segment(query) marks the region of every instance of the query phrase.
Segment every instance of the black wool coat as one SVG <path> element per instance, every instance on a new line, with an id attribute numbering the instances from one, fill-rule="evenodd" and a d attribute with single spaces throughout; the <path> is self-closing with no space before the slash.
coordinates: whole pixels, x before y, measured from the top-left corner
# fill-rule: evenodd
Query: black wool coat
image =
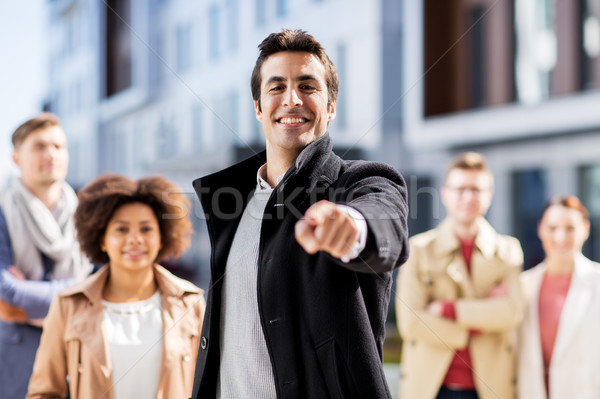
<path id="1" fill-rule="evenodd" d="M 344 161 L 332 152 L 332 141 L 327 134 L 305 148 L 274 190 L 266 205 L 260 235 L 257 288 L 259 315 L 271 362 L 278 398 L 390 398 L 382 366 L 382 348 L 392 281 L 392 271 L 408 258 L 407 199 L 405 182 L 393 168 L 383 164 L 361 161 Z M 192 395 L 194 399 L 214 398 L 219 367 L 219 329 L 222 283 L 230 247 L 244 208 L 255 189 L 257 171 L 266 161 L 265 152 L 217 173 L 194 181 L 194 187 L 204 208 L 211 242 L 211 278 Z M 312 255 L 305 252 L 294 239 L 294 226 L 310 205 L 322 199 L 351 206 L 363 214 L 367 222 L 368 234 L 366 247 L 356 259 L 345 264 L 323 252 Z"/>

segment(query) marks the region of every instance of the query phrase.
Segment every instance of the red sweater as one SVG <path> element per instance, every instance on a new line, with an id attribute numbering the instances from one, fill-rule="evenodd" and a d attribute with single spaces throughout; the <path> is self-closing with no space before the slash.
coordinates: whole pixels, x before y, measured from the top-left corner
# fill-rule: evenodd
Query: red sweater
<path id="1" fill-rule="evenodd" d="M 475 389 L 475 387 L 472 370 L 472 363 L 468 345 L 465 349 L 459 349 L 455 351 L 455 355 L 444 379 L 442 385 L 448 387 L 455 389 L 471 390 Z M 465 240 L 460 239 L 460 243 L 462 252 L 469 274 L 471 267 L 471 257 L 475 239 Z M 449 318 L 455 320 L 456 316 L 454 302 L 446 300 L 443 304 L 443 317 Z M 471 333 L 476 335 L 476 332 Z"/>
<path id="2" fill-rule="evenodd" d="M 546 273 L 541 284 L 538 302 L 539 325 L 541 346 L 545 371 L 545 376 L 546 392 L 548 392 L 548 373 L 554 345 L 559 325 L 560 318 L 562 311 L 568 292 L 571 280 L 571 274 L 565 275 L 550 275 Z"/>

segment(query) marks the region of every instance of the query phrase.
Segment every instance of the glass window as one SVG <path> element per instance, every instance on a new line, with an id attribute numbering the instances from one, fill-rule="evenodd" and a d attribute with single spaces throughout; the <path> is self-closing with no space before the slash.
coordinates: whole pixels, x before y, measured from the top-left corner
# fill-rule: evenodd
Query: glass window
<path id="1" fill-rule="evenodd" d="M 513 67 L 514 61 L 512 0 L 461 0 L 451 1 L 423 0 L 424 45 L 423 54 L 424 116 L 428 117 L 463 111 L 481 107 L 505 104 L 514 101 L 514 84 Z"/>
<path id="2" fill-rule="evenodd" d="M 581 34 L 582 40 L 582 89 L 600 89 L 600 1 L 596 0 L 581 0 L 582 16 L 582 30 Z"/>
<path id="3" fill-rule="evenodd" d="M 106 24 L 105 28 L 106 40 L 106 87 L 105 92 L 107 97 L 117 93 L 131 86 L 132 81 L 131 64 L 132 60 L 131 47 L 131 7 L 130 0 L 106 0 Z"/>
<path id="4" fill-rule="evenodd" d="M 520 102 L 527 104 L 537 103 L 550 96 L 550 75 L 557 62 L 557 42 L 554 13 L 555 7 L 553 0 L 515 0 L 516 61 L 516 81 L 517 97 Z"/>
<path id="5" fill-rule="evenodd" d="M 229 50 L 237 50 L 238 46 L 239 26 L 239 7 L 238 0 L 227 0 L 228 30 L 228 46 Z"/>
<path id="6" fill-rule="evenodd" d="M 513 217 L 514 235 L 520 240 L 524 255 L 524 269 L 530 268 L 541 262 L 544 258 L 544 252 L 537 234 L 537 226 L 542 209 L 547 200 L 547 186 L 545 172 L 539 169 L 531 169 L 529 170 L 521 170 L 514 173 L 512 177 L 513 185 Z"/>
<path id="7" fill-rule="evenodd" d="M 469 105 L 472 109 L 482 107 L 486 104 L 485 97 L 485 80 L 486 76 L 485 65 L 486 29 L 485 19 L 486 7 L 482 6 L 474 6 L 469 12 L 470 25 L 472 26 L 471 39 L 469 42 L 469 51 L 471 55 L 469 59 L 469 65 L 470 71 L 469 78 L 470 82 Z"/>
<path id="8" fill-rule="evenodd" d="M 125 166 L 126 154 L 128 154 L 124 131 L 114 126 L 111 126 L 100 132 L 100 141 L 101 151 L 98 152 L 99 156 L 99 162 L 101 166 L 101 171 L 120 173 L 126 173 Z"/>
<path id="9" fill-rule="evenodd" d="M 178 146 L 178 133 L 173 116 L 163 116 L 160 120 L 156 134 L 156 151 L 159 158 L 169 158 L 176 155 Z"/>
<path id="10" fill-rule="evenodd" d="M 597 261 L 600 260 L 600 163 L 595 165 L 585 166 L 580 168 L 579 175 L 580 197 L 584 205 L 589 211 L 591 224 L 590 235 L 583 249 L 584 254 L 590 258 Z"/>
<path id="11" fill-rule="evenodd" d="M 188 23 L 177 27 L 176 34 L 177 63 L 177 72 L 184 72 L 189 70 L 191 66 L 191 27 Z"/>
<path id="12" fill-rule="evenodd" d="M 209 53 L 211 58 L 214 59 L 218 58 L 220 53 L 220 31 L 219 14 L 220 16 L 219 8 L 217 4 L 212 4 L 209 9 L 209 37 L 210 35 Z"/>

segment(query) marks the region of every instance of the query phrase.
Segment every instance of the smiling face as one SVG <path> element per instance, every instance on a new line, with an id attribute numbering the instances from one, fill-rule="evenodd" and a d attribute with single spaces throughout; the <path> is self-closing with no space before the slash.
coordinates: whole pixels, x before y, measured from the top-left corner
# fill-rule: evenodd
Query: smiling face
<path id="1" fill-rule="evenodd" d="M 328 96 L 325 75 L 325 68 L 315 56 L 307 52 L 296 52 L 282 51 L 269 56 L 264 62 L 261 68 L 261 84 L 260 105 L 255 101 L 256 118 L 262 123 L 267 143 L 267 157 L 275 157 L 292 160 L 308 145 L 326 132 L 328 122 L 335 118 L 335 100 L 328 105 Z"/>
<path id="2" fill-rule="evenodd" d="M 584 243 L 587 239 L 589 234 L 590 224 L 588 220 L 584 218 L 580 211 L 556 204 L 546 209 L 538 226 L 538 235 L 542 243 L 547 259 L 565 262 L 572 262 L 581 251 Z"/>
<path id="3" fill-rule="evenodd" d="M 153 266 L 162 246 L 160 228 L 157 220 L 151 207 L 142 203 L 135 202 L 120 206 L 114 213 L 108 223 L 101 245 L 102 250 L 107 253 L 111 269 L 117 268 L 121 271 L 135 272 L 144 270 Z"/>
<path id="4" fill-rule="evenodd" d="M 15 163 L 21 170 L 21 178 L 26 187 L 33 188 L 44 188 L 50 186 L 58 181 L 64 180 L 67 174 L 68 162 L 68 153 L 66 143 L 66 137 L 63 129 L 59 126 L 52 126 L 39 129 L 30 133 L 23 142 L 16 147 L 13 153 L 13 159 Z"/>
<path id="5" fill-rule="evenodd" d="M 492 189 L 492 177 L 488 172 L 484 171 L 455 168 L 448 173 L 445 184 L 441 191 L 441 197 L 449 218 L 455 222 L 465 226 L 471 225 L 476 221 L 478 217 L 486 214 L 488 209 L 491 204 L 493 194 Z"/>

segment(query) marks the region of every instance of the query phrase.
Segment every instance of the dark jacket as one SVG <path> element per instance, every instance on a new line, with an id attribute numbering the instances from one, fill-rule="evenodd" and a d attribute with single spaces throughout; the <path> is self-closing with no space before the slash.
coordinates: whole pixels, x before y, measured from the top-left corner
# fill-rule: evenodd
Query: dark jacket
<path id="1" fill-rule="evenodd" d="M 344 161 L 333 153 L 331 140 L 327 134 L 304 149 L 273 192 L 265 208 L 260 236 L 258 267 L 258 296 L 259 314 L 271 361 L 278 398 L 390 398 L 382 366 L 382 348 L 392 281 L 392 270 L 404 262 L 408 256 L 407 207 L 405 183 L 400 175 L 387 165 L 361 161 Z M 265 153 L 256 156 L 215 174 L 194 181 L 194 187 L 204 208 L 211 240 L 211 279 L 192 396 L 196 399 L 214 397 L 219 366 L 219 327 L 222 281 L 231 244 L 248 198 L 256 189 L 256 175 L 260 166 L 266 162 Z M 294 226 L 310 205 L 322 199 L 351 206 L 364 214 L 368 227 L 367 245 L 359 257 L 346 264 L 322 252 L 309 256 L 294 239 Z"/>
<path id="2" fill-rule="evenodd" d="M 24 323 L 8 322 L 0 320 L 0 371 L 0 398 L 24 398 L 27 392 L 27 386 L 42 332 L 41 328 Z M 0 295 L 6 301 L 23 309 L 34 318 L 45 316 L 51 301 L 58 291 L 66 286 L 58 282 L 50 283 L 45 291 L 46 295 L 39 296 L 40 292 L 16 292 L 12 291 L 15 287 L 7 286 L 7 282 L 0 277 Z M 6 219 L 3 211 L 0 207 L 0 273 L 15 263 Z M 43 263 L 45 270 L 52 271 L 55 263 L 47 256 L 41 253 Z M 8 301 L 5 297 L 10 289 L 12 297 L 19 297 L 17 302 Z"/>

